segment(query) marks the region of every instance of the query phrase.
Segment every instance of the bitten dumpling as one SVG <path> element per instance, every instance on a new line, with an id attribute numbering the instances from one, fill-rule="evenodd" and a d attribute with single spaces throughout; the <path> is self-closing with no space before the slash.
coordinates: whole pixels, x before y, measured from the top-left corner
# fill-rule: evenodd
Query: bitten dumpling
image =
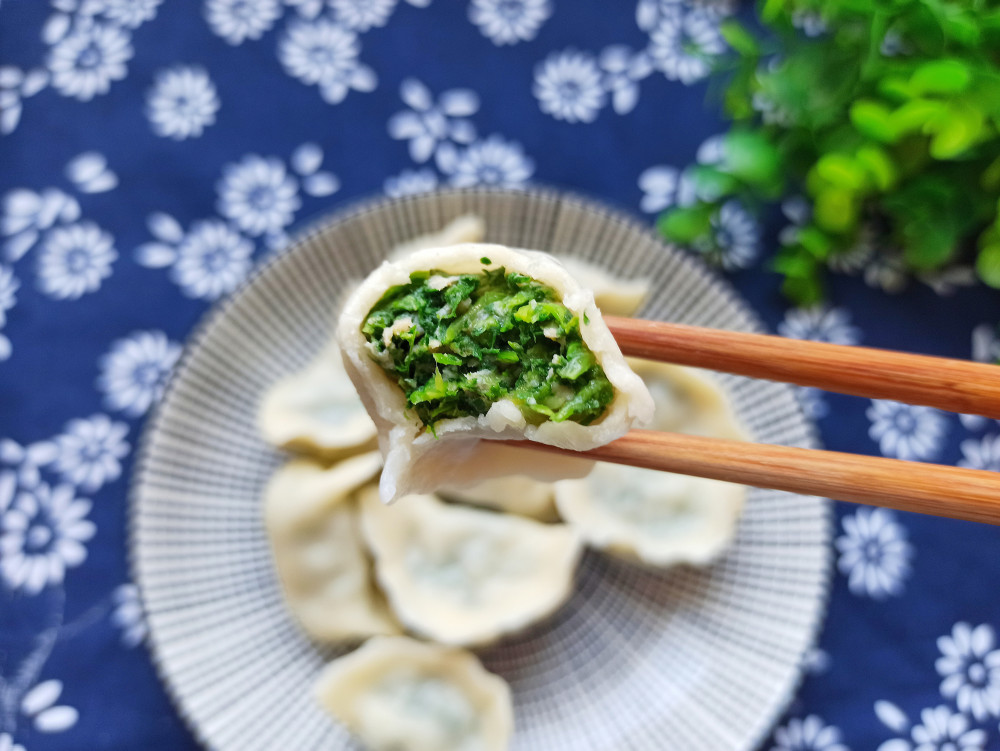
<path id="1" fill-rule="evenodd" d="M 406 496 L 391 507 L 381 503 L 374 488 L 361 491 L 362 530 L 375 559 L 376 576 L 396 616 L 409 630 L 443 644 L 469 646 L 487 644 L 505 634 L 518 631 L 555 611 L 570 595 L 581 546 L 576 533 L 565 525 L 550 525 L 494 512 L 447 504 L 431 495 Z"/>
<path id="2" fill-rule="evenodd" d="M 600 462 L 586 478 L 555 483 L 556 503 L 561 516 L 591 545 L 632 561 L 660 567 L 681 563 L 705 564 L 717 557 L 731 540 L 747 494 L 743 485 Z M 661 363 L 634 361 L 632 366 L 644 379 L 656 403 L 652 429 L 734 439 L 745 439 L 723 391 L 711 380 L 696 370 Z"/>
<path id="3" fill-rule="evenodd" d="M 310 365 L 278 382 L 265 395 L 258 414 L 258 426 L 265 440 L 276 447 L 303 452 L 328 460 L 374 448 L 376 444 L 376 430 L 344 368 L 339 349 L 332 341 Z"/>
<path id="4" fill-rule="evenodd" d="M 582 288 L 556 260 L 544 253 L 483 244 L 468 244 L 420 251 L 376 269 L 347 300 L 337 328 L 347 371 L 377 427 L 385 464 L 379 488 L 386 503 L 410 492 L 425 492 L 449 485 L 460 486 L 515 472 L 546 479 L 583 475 L 591 465 L 580 458 L 556 456 L 532 457 L 533 451 L 497 448 L 499 441 L 525 439 L 581 452 L 607 443 L 650 420 L 654 404 L 641 379 L 631 371 L 600 314 L 590 291 Z"/>
<path id="5" fill-rule="evenodd" d="M 265 490 L 265 519 L 275 563 L 287 605 L 309 635 L 319 641 L 351 640 L 378 634 L 396 634 L 401 630 L 374 586 L 370 562 L 364 549 L 360 531 L 357 504 L 350 496 L 355 489 L 375 477 L 381 465 L 381 458 L 377 451 L 348 459 L 329 469 L 307 460 L 295 460 L 278 469 Z"/>
<path id="6" fill-rule="evenodd" d="M 375 637 L 353 652 L 330 663 L 322 672 L 315 687 L 316 696 L 322 706 L 356 735 L 369 751 L 506 751 L 514 728 L 510 688 L 502 678 L 486 671 L 475 656 L 464 650 L 423 643 L 404 637 Z"/>

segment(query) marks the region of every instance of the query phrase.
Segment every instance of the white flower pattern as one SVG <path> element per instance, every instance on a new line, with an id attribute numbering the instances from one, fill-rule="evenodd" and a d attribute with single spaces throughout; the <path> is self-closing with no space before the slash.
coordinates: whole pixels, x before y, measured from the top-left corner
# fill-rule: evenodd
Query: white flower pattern
<path id="1" fill-rule="evenodd" d="M 840 742 L 841 738 L 840 731 L 835 727 L 827 725 L 821 718 L 815 715 L 810 715 L 802 719 L 792 719 L 784 726 L 777 729 L 774 735 L 775 744 L 770 751 L 850 751 L 847 747 Z"/>
<path id="2" fill-rule="evenodd" d="M 551 0 L 471 0 L 468 12 L 470 21 L 480 29 L 481 33 L 496 45 L 510 45 L 534 39 L 539 29 L 552 14 L 553 8 Z"/>
<path id="3" fill-rule="evenodd" d="M 52 47 L 48 60 L 48 67 L 51 74 L 52 86 L 61 94 L 83 101 L 90 101 L 94 96 L 107 93 L 112 83 L 124 79 L 127 73 L 127 64 L 133 54 L 130 37 L 127 32 L 116 26 L 91 23 L 82 25 Z"/>
<path id="4" fill-rule="evenodd" d="M 428 88 L 416 79 L 408 78 L 403 81 L 400 88 L 400 96 L 410 109 L 396 113 L 388 122 L 388 131 L 393 139 L 408 140 L 410 157 L 416 162 L 425 162 L 435 153 L 439 145 L 447 143 L 467 144 L 475 139 L 475 126 L 467 118 L 476 113 L 479 107 L 478 98 L 473 91 L 456 89 L 443 92 L 436 102 Z"/>
<path id="5" fill-rule="evenodd" d="M 290 26 L 279 42 L 278 56 L 287 73 L 309 85 L 317 85 L 324 100 L 330 104 L 339 104 L 352 89 L 359 91 L 373 91 L 378 83 L 373 70 L 358 61 L 360 46 L 355 33 L 325 18 L 310 22 L 300 21 Z"/>
<path id="6" fill-rule="evenodd" d="M 727 47 L 718 29 L 718 20 L 710 11 L 700 8 L 685 10 L 679 2 L 660 21 L 650 38 L 649 54 L 655 67 L 668 78 L 686 84 L 691 84 L 706 77 L 711 70 L 714 58 L 723 53 Z"/>
<path id="7" fill-rule="evenodd" d="M 913 552 L 903 526 L 897 522 L 893 512 L 879 508 L 873 509 L 862 507 L 852 514 L 845 515 L 842 520 L 844 534 L 836 539 L 835 544 L 840 554 L 837 563 L 839 569 L 848 579 L 848 585 L 852 593 L 880 600 L 892 595 L 899 595 L 903 590 L 903 584 L 910 571 L 910 562 Z"/>
<path id="8" fill-rule="evenodd" d="M 144 641 L 148 632 L 148 628 L 138 588 L 135 584 L 128 583 L 118 586 L 112 593 L 114 608 L 111 615 L 112 622 L 122 630 L 121 639 L 123 644 L 131 649 Z"/>
<path id="9" fill-rule="evenodd" d="M 107 483 L 115 480 L 121 475 L 121 461 L 129 452 L 129 445 L 125 440 L 129 428 L 125 423 L 114 422 L 106 415 L 98 414 L 86 419 L 73 419 L 68 422 L 63 433 L 55 438 L 58 454 L 53 464 L 54 470 L 60 474 L 65 482 L 78 486 L 86 492 L 94 492 Z"/>
<path id="10" fill-rule="evenodd" d="M 281 14 L 281 6 L 279 0 L 206 0 L 204 10 L 206 19 L 213 32 L 232 45 L 238 45 L 249 39 L 254 40 L 258 39 L 273 26 Z"/>
<path id="11" fill-rule="evenodd" d="M 970 714 L 981 722 L 993 717 L 1000 717 L 1000 651 L 997 647 L 995 631 L 990 624 L 981 624 L 973 629 L 967 622 L 956 623 L 950 635 L 940 637 L 937 643 L 942 656 L 935 663 L 936 670 L 943 679 L 940 688 L 942 696 L 948 699 L 954 699 L 960 711 Z"/>
<path id="12" fill-rule="evenodd" d="M 909 405 L 889 400 L 873 400 L 866 413 L 870 422 L 869 437 L 878 443 L 881 453 L 886 456 L 907 460 L 930 460 L 937 456 L 948 427 L 948 422 L 942 413 L 930 407 Z"/>
<path id="13" fill-rule="evenodd" d="M 202 68 L 190 66 L 178 66 L 160 72 L 147 96 L 147 115 L 154 133 L 160 136 L 180 140 L 201 136 L 205 128 L 213 124 L 220 105 L 216 89 L 207 72 Z"/>
<path id="14" fill-rule="evenodd" d="M 124 412 L 128 416 L 135 417 L 143 415 L 162 395 L 167 379 L 180 354 L 180 345 L 170 341 L 162 331 L 144 331 L 135 333 L 124 339 L 119 339 L 112 343 L 111 348 L 100 360 L 101 371 L 97 385 L 104 394 L 106 406 L 110 409 Z"/>
<path id="15" fill-rule="evenodd" d="M 91 508 L 90 501 L 76 498 L 73 486 L 68 484 L 59 485 L 53 488 L 45 483 L 31 490 L 22 490 L 0 518 L 0 573 L 9 586 L 30 595 L 36 595 L 46 586 L 62 583 L 66 569 L 79 566 L 87 558 L 84 544 L 94 536 L 97 527 L 86 518 Z"/>
<path id="16" fill-rule="evenodd" d="M 111 235 L 91 222 L 83 222 L 72 226 L 54 228 L 47 233 L 38 262 L 38 284 L 42 292 L 56 299 L 76 299 L 87 293 L 95 292 L 101 285 L 102 281 L 111 275 L 111 267 L 117 256 Z"/>
<path id="17" fill-rule="evenodd" d="M 548 56 L 535 70 L 533 92 L 542 111 L 557 119 L 569 122 L 592 122 L 606 103 L 606 93 L 602 84 L 602 75 L 595 59 L 588 54 L 569 50 Z"/>
<path id="18" fill-rule="evenodd" d="M 251 259 L 254 247 L 250 241 L 219 220 L 205 220 L 194 224 L 177 251 L 176 260 L 171 271 L 171 277 L 189 297 L 214 300 L 234 290 L 243 280 L 251 267 Z"/>
<path id="19" fill-rule="evenodd" d="M 449 175 L 451 184 L 460 187 L 483 185 L 515 188 L 523 186 L 530 178 L 534 169 L 533 161 L 525 155 L 519 144 L 507 141 L 501 136 L 493 135 L 481 141 L 477 141 L 460 152 L 439 152 L 439 165 L 442 171 Z"/>
<path id="20" fill-rule="evenodd" d="M 288 174 L 286 167 L 279 159 L 248 155 L 238 163 L 226 166 L 217 187 L 218 195 L 218 209 L 221 215 L 229 219 L 241 230 L 252 237 L 281 232 L 290 223 L 301 204 L 296 180 Z"/>

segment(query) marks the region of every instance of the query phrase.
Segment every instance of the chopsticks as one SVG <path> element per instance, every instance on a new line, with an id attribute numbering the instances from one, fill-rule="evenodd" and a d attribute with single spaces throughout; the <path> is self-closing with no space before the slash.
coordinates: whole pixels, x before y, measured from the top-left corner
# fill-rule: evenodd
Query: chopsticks
<path id="1" fill-rule="evenodd" d="M 826 497 L 913 512 L 1000 525 L 1000 473 L 814 449 L 808 449 L 645 430 L 632 430 L 622 438 L 582 454 L 585 458 L 739 483 L 758 487 Z M 516 445 L 578 457 L 582 453 L 528 441 L 519 441 Z"/>
<path id="2" fill-rule="evenodd" d="M 862 347 L 789 339 L 777 336 L 737 332 L 670 323 L 608 316 L 604 319 L 624 354 L 751 377 L 793 383 L 845 394 L 931 406 L 953 412 L 977 414 L 1000 419 L 1000 369 L 995 365 Z"/>
<path id="3" fill-rule="evenodd" d="M 622 438 L 584 454 L 593 459 L 774 489 L 870 504 L 900 510 L 1000 525 L 1000 473 L 852 454 L 634 429 Z M 814 387 L 847 394 L 933 406 L 945 410 L 1000 418 L 1000 368 L 991 365 L 861 347 L 787 339 L 780 337 L 608 316 L 604 319 L 625 355 Z M 524 441 L 535 449 L 581 456 L 576 452 Z"/>

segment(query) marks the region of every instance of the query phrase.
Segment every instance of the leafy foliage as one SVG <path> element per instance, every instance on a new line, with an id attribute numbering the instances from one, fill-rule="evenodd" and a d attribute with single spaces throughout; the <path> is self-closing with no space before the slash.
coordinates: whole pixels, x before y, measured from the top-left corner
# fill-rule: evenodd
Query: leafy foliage
<path id="1" fill-rule="evenodd" d="M 693 204 L 670 209 L 658 224 L 667 238 L 687 244 L 703 237 L 712 212 L 734 197 L 753 205 L 787 194 L 804 193 L 812 206 L 811 216 L 791 231 L 784 232 L 774 268 L 784 275 L 784 292 L 801 305 L 822 299 L 824 270 L 863 244 L 896 256 L 913 273 L 935 272 L 976 256 L 977 275 L 986 283 L 1000 289 L 1000 5 L 993 0 L 761 0 L 757 7 L 768 36 L 763 39 L 735 20 L 727 21 L 722 30 L 733 52 L 720 67 L 725 78 L 724 105 L 734 124 L 725 137 L 720 161 L 690 169 L 697 197 Z M 799 30 L 806 20 L 821 33 L 811 37 Z"/>
<path id="2" fill-rule="evenodd" d="M 433 428 L 437 420 L 485 414 L 495 401 L 511 399 L 532 423 L 569 420 L 587 425 L 602 415 L 613 397 L 613 388 L 592 352 L 582 340 L 578 318 L 557 300 L 553 290 L 520 273 L 508 273 L 502 268 L 452 277 L 438 270 L 411 273 L 409 284 L 392 287 L 372 309 L 362 327 L 372 356 L 398 384 L 421 422 Z"/>

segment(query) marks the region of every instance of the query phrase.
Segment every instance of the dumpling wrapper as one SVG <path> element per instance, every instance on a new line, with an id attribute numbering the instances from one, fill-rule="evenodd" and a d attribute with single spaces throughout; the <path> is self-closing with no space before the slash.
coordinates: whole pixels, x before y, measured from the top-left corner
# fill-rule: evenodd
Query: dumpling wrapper
<path id="1" fill-rule="evenodd" d="M 554 612 L 569 597 L 582 547 L 578 535 L 564 524 L 550 525 L 515 516 L 449 504 L 431 495 L 406 496 L 391 507 L 381 503 L 374 487 L 360 492 L 363 533 L 375 560 L 376 577 L 396 616 L 409 630 L 443 644 L 466 646 L 485 645 L 508 633 L 517 632 Z"/>
<path id="2" fill-rule="evenodd" d="M 513 730 L 513 712 L 510 688 L 502 678 L 486 671 L 475 656 L 464 650 L 423 643 L 404 637 L 375 637 L 353 652 L 332 662 L 324 668 L 315 686 L 315 694 L 323 708 L 349 728 L 369 751 L 507 751 Z"/>
<path id="3" fill-rule="evenodd" d="M 325 460 L 332 460 L 348 454 L 373 449 L 376 445 L 376 429 L 344 368 L 339 349 L 332 341 L 306 369 L 282 379 L 266 393 L 258 413 L 258 426 L 265 440 L 276 447 L 306 453 Z"/>
<path id="4" fill-rule="evenodd" d="M 632 372 L 601 316 L 590 291 L 580 286 L 554 258 L 545 253 L 485 244 L 467 244 L 419 251 L 395 262 L 386 262 L 371 273 L 346 302 L 337 329 L 346 369 L 376 425 L 385 463 L 380 482 L 381 498 L 388 503 L 405 494 L 472 485 L 492 477 L 516 473 L 547 480 L 582 476 L 591 468 L 591 461 L 502 446 L 504 441 L 525 439 L 576 451 L 590 450 L 623 436 L 630 428 L 643 426 L 652 416 L 653 401 L 639 377 Z M 494 403 L 486 414 L 437 421 L 435 436 L 408 411 L 405 394 L 369 355 L 361 328 L 370 310 L 390 287 L 408 283 L 412 271 L 435 269 L 451 274 L 476 273 L 501 267 L 519 272 L 553 288 L 564 305 L 579 317 L 581 337 L 596 357 L 616 393 L 600 419 L 587 426 L 571 421 L 529 424 L 517 406 L 509 398 Z"/>
<path id="5" fill-rule="evenodd" d="M 451 487 L 440 492 L 447 499 L 469 504 L 491 508 L 545 522 L 557 521 L 558 515 L 555 505 L 554 485 L 521 475 L 511 475 L 489 479 L 468 488 L 457 488 Z"/>
<path id="6" fill-rule="evenodd" d="M 417 251 L 432 248 L 442 247 L 466 243 L 477 243 L 483 240 L 485 233 L 485 223 L 480 217 L 473 214 L 466 214 L 457 217 L 449 222 L 437 232 L 419 236 L 394 248 L 390 253 L 388 257 L 391 262 L 405 257 Z"/>
<path id="7" fill-rule="evenodd" d="M 600 462 L 586 478 L 555 483 L 556 505 L 562 517 L 591 545 L 631 561 L 661 567 L 682 563 L 707 564 L 720 555 L 732 538 L 746 498 L 746 486 L 719 481 Z M 715 382 L 694 369 L 660 363 L 635 361 L 632 366 L 644 379 L 656 403 L 652 429 L 743 440 L 747 438 L 733 415 L 726 395 Z"/>
<path id="8" fill-rule="evenodd" d="M 378 634 L 396 634 L 402 631 L 374 586 L 371 563 L 363 544 L 356 501 L 351 498 L 353 491 L 375 477 L 381 465 L 381 457 L 377 451 L 348 459 L 328 469 L 308 460 L 295 460 L 276 470 L 265 492 L 265 521 L 275 563 L 287 606 L 311 638 L 324 642 L 356 639 Z"/>
<path id="9" fill-rule="evenodd" d="M 627 279 L 614 276 L 603 268 L 578 258 L 560 256 L 559 260 L 574 278 L 584 287 L 592 291 L 598 308 L 606 315 L 623 316 L 631 316 L 642 306 L 650 291 L 650 281 L 646 279 Z"/>

